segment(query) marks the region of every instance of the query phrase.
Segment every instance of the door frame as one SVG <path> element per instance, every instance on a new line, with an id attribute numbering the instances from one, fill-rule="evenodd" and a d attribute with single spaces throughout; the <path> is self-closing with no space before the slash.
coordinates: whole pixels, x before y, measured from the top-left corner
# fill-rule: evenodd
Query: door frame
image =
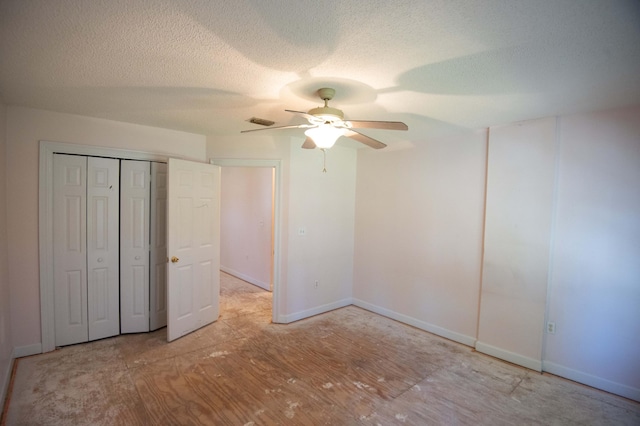
<path id="1" fill-rule="evenodd" d="M 279 319 L 280 306 L 281 254 L 281 196 L 282 192 L 281 187 L 282 183 L 281 174 L 281 160 L 273 159 L 234 159 L 210 158 L 209 163 L 223 167 L 253 167 L 270 168 L 274 169 L 274 176 L 273 189 L 274 193 L 273 200 L 273 233 L 274 237 L 273 246 L 273 266 L 272 307 L 272 322 L 277 323 L 285 323 Z"/>
<path id="2" fill-rule="evenodd" d="M 39 238 L 39 264 L 40 286 L 41 347 L 41 353 L 53 351 L 55 347 L 55 336 L 53 275 L 53 154 L 70 154 L 133 160 L 154 161 L 167 162 L 168 156 L 146 152 L 112 148 L 45 141 L 40 141 L 39 152 L 39 226 L 38 232 Z"/>

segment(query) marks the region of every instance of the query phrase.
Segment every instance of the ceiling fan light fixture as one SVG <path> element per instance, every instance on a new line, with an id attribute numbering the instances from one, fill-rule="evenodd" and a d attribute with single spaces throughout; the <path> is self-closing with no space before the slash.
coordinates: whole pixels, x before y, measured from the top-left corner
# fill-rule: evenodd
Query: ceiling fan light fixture
<path id="1" fill-rule="evenodd" d="M 359 129 L 407 130 L 408 126 L 404 123 L 395 121 L 379 121 L 353 120 L 345 121 L 343 112 L 339 109 L 328 106 L 328 101 L 334 97 L 335 90 L 331 88 L 320 88 L 317 93 L 324 102 L 324 106 L 312 109 L 307 112 L 291 110 L 284 111 L 297 114 L 307 119 L 309 124 L 289 125 L 258 129 L 242 130 L 241 133 L 252 132 L 262 130 L 277 129 L 304 128 L 307 138 L 301 148 L 308 149 L 319 148 L 324 150 L 332 147 L 340 136 L 344 136 L 375 149 L 386 148 L 385 144 L 360 132 Z"/>
<path id="2" fill-rule="evenodd" d="M 304 132 L 306 136 L 312 139 L 318 148 L 323 149 L 327 149 L 332 147 L 335 143 L 338 138 L 343 135 L 343 131 L 329 124 L 324 123 L 316 127 L 308 129 Z"/>

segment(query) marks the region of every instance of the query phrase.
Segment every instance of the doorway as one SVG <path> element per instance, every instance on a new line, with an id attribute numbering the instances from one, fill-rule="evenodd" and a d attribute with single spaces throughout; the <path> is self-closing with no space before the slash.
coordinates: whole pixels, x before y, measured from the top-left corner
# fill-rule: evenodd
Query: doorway
<path id="1" fill-rule="evenodd" d="M 254 221 L 251 226 L 255 226 L 257 229 L 256 235 L 265 235 L 265 233 L 270 233 L 270 243 L 271 249 L 269 267 L 270 282 L 266 286 L 256 282 L 252 282 L 248 277 L 238 276 L 243 279 L 253 284 L 263 288 L 270 287 L 272 294 L 272 322 L 276 323 L 283 322 L 279 320 L 280 276 L 280 214 L 281 160 L 234 159 L 210 159 L 211 163 L 222 167 L 222 174 L 225 175 L 225 169 L 230 168 L 257 168 L 264 173 L 256 173 L 253 175 L 263 175 L 260 179 L 264 179 L 266 175 L 270 176 L 271 182 L 271 217 L 269 218 L 263 213 L 261 218 L 257 216 L 247 219 Z M 245 253 L 244 256 L 244 261 L 247 261 Z M 220 208 L 224 210 L 224 205 Z M 271 221 L 270 225 L 266 222 Z M 241 257 L 238 261 L 242 261 Z M 236 275 L 232 271 L 232 275 Z"/>
<path id="2" fill-rule="evenodd" d="M 220 251 L 221 271 L 234 276 L 270 292 L 272 291 L 273 253 L 273 168 L 251 167 L 223 167 L 221 171 Z"/>

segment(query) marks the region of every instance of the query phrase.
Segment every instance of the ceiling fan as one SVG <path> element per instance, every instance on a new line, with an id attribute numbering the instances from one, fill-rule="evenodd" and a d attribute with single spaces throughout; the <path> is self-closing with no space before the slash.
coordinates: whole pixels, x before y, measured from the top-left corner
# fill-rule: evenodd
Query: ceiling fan
<path id="1" fill-rule="evenodd" d="M 312 149 L 317 147 L 324 150 L 330 148 L 340 136 L 345 136 L 364 144 L 375 149 L 380 149 L 386 147 L 384 143 L 365 135 L 354 129 L 408 130 L 408 126 L 404 123 L 395 121 L 379 121 L 345 120 L 343 111 L 328 106 L 328 101 L 334 97 L 336 91 L 331 88 L 321 88 L 316 92 L 324 102 L 324 107 L 313 108 L 307 112 L 289 110 L 285 111 L 301 115 L 308 120 L 309 124 L 292 125 L 246 130 L 240 132 L 243 133 L 266 130 L 297 128 L 308 129 L 304 132 L 307 137 L 301 148 Z"/>

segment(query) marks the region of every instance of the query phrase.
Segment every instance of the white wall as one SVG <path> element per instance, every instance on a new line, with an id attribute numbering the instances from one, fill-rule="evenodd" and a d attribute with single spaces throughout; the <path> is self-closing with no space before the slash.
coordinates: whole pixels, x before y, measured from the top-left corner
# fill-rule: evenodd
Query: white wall
<path id="1" fill-rule="evenodd" d="M 288 267 L 287 318 L 291 321 L 352 304 L 355 203 L 357 151 L 351 148 L 335 146 L 326 152 L 327 173 L 323 172 L 323 151 L 300 149 L 301 141 L 291 142 L 290 165 L 289 250 Z M 305 235 L 299 235 L 302 228 Z"/>
<path id="2" fill-rule="evenodd" d="M 358 168 L 356 202 L 354 297 L 357 305 L 469 345 L 474 345 L 477 329 L 483 221 L 486 153 L 486 131 L 451 137 L 416 141 L 414 147 L 399 151 L 360 150 L 358 154 Z"/>
<path id="3" fill-rule="evenodd" d="M 9 277 L 7 258 L 8 260 L 7 229 L 7 218 L 6 175 L 7 158 L 6 153 L 6 123 L 7 107 L 0 101 L 0 401 L 4 401 L 5 394 L 9 381 L 11 372 L 13 349 L 11 330 Z"/>
<path id="4" fill-rule="evenodd" d="M 7 137 L 6 141 L 7 171 L 7 230 L 9 277 L 11 296 L 11 319 L 13 343 L 18 354 L 37 353 L 41 340 L 38 245 L 38 149 L 40 140 L 81 144 L 142 151 L 202 161 L 206 160 L 206 140 L 204 136 L 169 130 L 80 116 L 9 106 L 7 110 Z"/>
<path id="5" fill-rule="evenodd" d="M 556 118 L 546 118 L 515 124 L 490 128 L 489 140 L 483 271 L 477 350 L 540 371 L 542 367 L 542 342 L 546 304 L 555 174 L 556 144 L 555 140 Z"/>
<path id="6" fill-rule="evenodd" d="M 556 323 L 557 333 L 547 335 L 544 370 L 635 399 L 640 401 L 640 107 L 620 110 L 560 117 L 560 137 L 558 195 L 556 214 L 548 318 Z"/>
<path id="7" fill-rule="evenodd" d="M 399 151 L 361 150 L 358 155 L 354 280 L 354 300 L 357 305 L 478 348 L 506 360 L 544 370 L 640 401 L 640 198 L 640 107 L 593 113 L 548 118 L 492 128 L 486 145 L 487 134 L 414 142 L 415 148 Z M 544 334 L 546 319 L 556 323 L 556 334 Z M 485 209 L 485 169 L 487 173 L 487 197 Z M 486 235 L 482 229 L 486 214 Z"/>
<path id="8" fill-rule="evenodd" d="M 226 272 L 265 289 L 270 290 L 271 279 L 272 225 L 273 168 L 257 167 L 223 167 L 221 171 L 221 269 Z"/>
<path id="9" fill-rule="evenodd" d="M 477 350 L 535 369 L 546 371 L 640 401 L 640 228 L 640 107 L 603 112 L 541 119 L 490 129 L 484 265 Z M 556 333 L 544 333 L 547 321 L 555 323 Z"/>

